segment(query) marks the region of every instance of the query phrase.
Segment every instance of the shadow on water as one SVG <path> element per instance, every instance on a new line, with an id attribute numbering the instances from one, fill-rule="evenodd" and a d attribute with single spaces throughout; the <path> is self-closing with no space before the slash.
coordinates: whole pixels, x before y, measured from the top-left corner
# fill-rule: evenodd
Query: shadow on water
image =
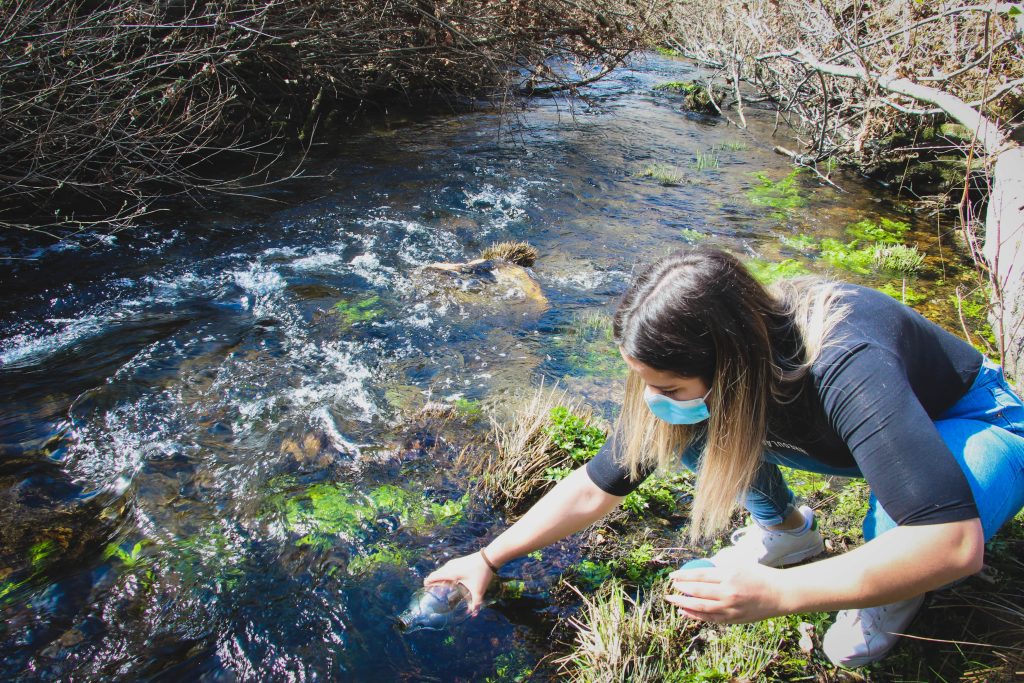
<path id="1" fill-rule="evenodd" d="M 166 215 L 160 224 L 87 247 L 69 243 L 20 253 L 34 260 L 8 261 L 0 320 L 0 385 L 8 399 L 0 411 L 3 544 L 0 553 L 0 676 L 18 680 L 484 680 L 511 680 L 550 653 L 554 617 L 562 608 L 541 589 L 534 599 L 504 600 L 457 628 L 401 635 L 393 622 L 425 574 L 448 557 L 474 550 L 504 523 L 484 502 L 464 497 L 469 483 L 453 464 L 460 450 L 486 432 L 486 413 L 501 413 L 542 379 L 559 381 L 610 416 L 623 372 L 607 333 L 607 317 L 638 261 L 701 240 L 769 264 L 792 259 L 797 270 L 827 272 L 822 239 L 846 240 L 845 227 L 867 217 L 906 220 L 929 265 L 911 284 L 945 306 L 958 264 L 934 233 L 857 178 L 841 177 L 845 195 L 802 175 L 789 185 L 800 199 L 769 207 L 751 198 L 761 180 L 783 185 L 792 169 L 772 151 L 774 120 L 751 113 L 749 130 L 679 111 L 679 101 L 653 90 L 657 82 L 686 79 L 690 66 L 653 56 L 600 86 L 572 112 L 560 101 L 540 100 L 513 122 L 485 112 L 375 125 L 324 142 L 302 182 L 272 192 L 273 202 L 246 198 Z M 533 271 L 540 285 L 439 275 L 420 266 L 473 259 L 485 246 L 504 239 L 528 239 L 542 254 Z M 571 542 L 540 560 L 523 560 L 509 569 L 549 587 L 580 554 Z M 654 163 L 672 168 L 673 182 L 659 185 L 646 171 Z M 850 276 L 880 286 L 880 275 Z M 455 416 L 435 420 L 439 404 Z"/>

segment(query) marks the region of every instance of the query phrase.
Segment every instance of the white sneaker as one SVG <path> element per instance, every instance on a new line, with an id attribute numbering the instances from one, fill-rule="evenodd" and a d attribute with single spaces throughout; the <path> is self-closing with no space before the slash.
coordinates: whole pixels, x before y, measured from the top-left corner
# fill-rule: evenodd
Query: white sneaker
<path id="1" fill-rule="evenodd" d="M 920 608 L 925 598 L 925 594 L 894 603 L 870 608 L 844 610 L 839 612 L 835 622 L 823 637 L 822 648 L 827 657 L 836 665 L 853 668 L 862 666 L 881 659 L 897 642 Z"/>
<path id="2" fill-rule="evenodd" d="M 755 523 L 734 531 L 731 537 L 732 545 L 721 550 L 709 559 L 716 566 L 739 566 L 757 563 L 773 567 L 778 567 L 799 562 L 824 552 L 824 542 L 816 527 L 813 510 L 803 505 L 799 510 L 807 521 L 807 526 L 803 531 L 795 532 L 769 530 Z"/>

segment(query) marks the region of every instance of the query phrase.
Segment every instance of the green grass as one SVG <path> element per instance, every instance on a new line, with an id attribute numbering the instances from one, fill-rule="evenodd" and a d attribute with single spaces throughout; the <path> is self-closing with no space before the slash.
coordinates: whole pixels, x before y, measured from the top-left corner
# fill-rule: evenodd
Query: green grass
<path id="1" fill-rule="evenodd" d="M 905 276 L 918 272 L 924 263 L 924 255 L 919 252 L 917 246 L 909 246 L 901 244 L 884 245 L 876 246 L 873 256 L 873 266 L 876 271 L 893 273 Z"/>
<path id="2" fill-rule="evenodd" d="M 655 163 L 647 166 L 636 175 L 642 178 L 649 178 L 656 181 L 663 186 L 678 186 L 684 183 L 685 179 L 685 174 L 675 167 L 668 164 L 660 163 Z"/>
<path id="3" fill-rule="evenodd" d="M 711 170 L 719 168 L 719 155 L 717 149 L 711 148 L 710 150 L 697 152 L 694 165 L 697 171 Z"/>

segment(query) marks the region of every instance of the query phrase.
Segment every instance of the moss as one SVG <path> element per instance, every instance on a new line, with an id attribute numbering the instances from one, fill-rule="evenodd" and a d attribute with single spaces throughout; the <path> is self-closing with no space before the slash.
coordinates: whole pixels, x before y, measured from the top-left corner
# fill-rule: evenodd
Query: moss
<path id="1" fill-rule="evenodd" d="M 455 400 L 453 404 L 460 415 L 464 417 L 478 417 L 482 415 L 482 408 L 479 400 L 471 399 L 460 397 Z"/>
<path id="2" fill-rule="evenodd" d="M 680 232 L 681 237 L 690 244 L 694 244 L 707 239 L 708 235 L 706 234 L 690 228 L 682 228 Z"/>
<path id="3" fill-rule="evenodd" d="M 691 81 L 687 82 L 679 81 L 672 81 L 655 85 L 653 90 L 660 91 L 664 91 L 682 94 L 688 94 L 695 91 L 701 87 L 698 83 Z"/>

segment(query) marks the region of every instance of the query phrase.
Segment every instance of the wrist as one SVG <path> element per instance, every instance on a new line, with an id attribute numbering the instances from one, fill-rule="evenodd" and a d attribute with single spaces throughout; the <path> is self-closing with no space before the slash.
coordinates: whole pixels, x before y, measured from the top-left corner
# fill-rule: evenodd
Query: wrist
<path id="1" fill-rule="evenodd" d="M 479 555 L 488 568 L 490 569 L 492 573 L 497 574 L 500 569 L 500 565 L 495 564 L 486 552 L 484 547 L 479 549 L 478 553 Z"/>

